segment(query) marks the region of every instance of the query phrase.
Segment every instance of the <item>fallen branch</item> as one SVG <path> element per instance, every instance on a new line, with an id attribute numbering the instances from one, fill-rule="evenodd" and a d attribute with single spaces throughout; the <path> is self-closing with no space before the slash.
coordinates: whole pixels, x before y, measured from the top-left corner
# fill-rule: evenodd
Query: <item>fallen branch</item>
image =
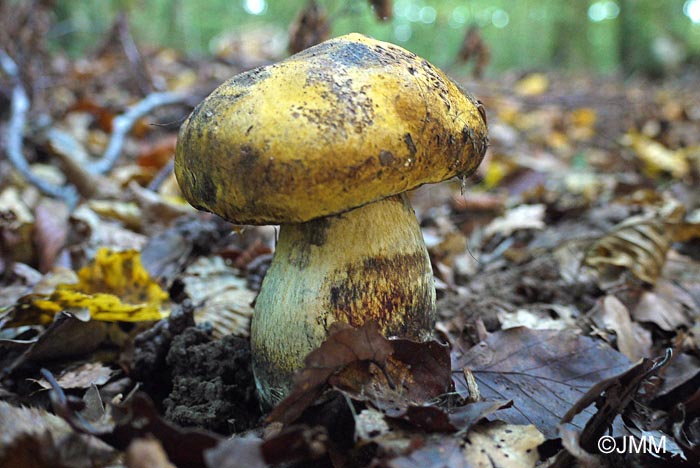
<path id="1" fill-rule="evenodd" d="M 145 98 L 132 106 L 124 113 L 120 115 L 113 120 L 113 131 L 108 146 L 100 160 L 94 162 L 88 166 L 88 170 L 93 173 L 104 174 L 113 168 L 119 158 L 127 134 L 131 130 L 138 120 L 156 108 L 168 105 L 184 103 L 187 102 L 187 96 L 179 93 L 166 92 L 150 94 Z"/>
<path id="2" fill-rule="evenodd" d="M 11 57 L 4 50 L 0 50 L 0 67 L 9 78 L 13 86 L 10 119 L 7 126 L 5 151 L 9 160 L 20 174 L 28 181 L 34 185 L 41 191 L 50 196 L 62 199 L 71 209 L 77 204 L 78 196 L 75 187 L 69 185 L 63 186 L 58 186 L 51 183 L 34 174 L 23 154 L 22 149 L 24 134 L 24 129 L 30 104 L 29 99 L 20 80 L 18 67 Z"/>

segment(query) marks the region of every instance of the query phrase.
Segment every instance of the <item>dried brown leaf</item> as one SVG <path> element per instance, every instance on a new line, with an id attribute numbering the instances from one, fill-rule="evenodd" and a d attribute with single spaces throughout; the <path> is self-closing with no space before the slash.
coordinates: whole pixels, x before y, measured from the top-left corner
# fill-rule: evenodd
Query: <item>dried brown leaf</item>
<path id="1" fill-rule="evenodd" d="M 463 453 L 459 438 L 446 437 L 440 439 L 431 441 L 423 446 L 413 450 L 410 454 L 394 458 L 386 462 L 384 466 L 388 468 L 443 468 L 447 467 L 454 468 L 475 468 L 476 465 L 469 462 Z"/>
<path id="2" fill-rule="evenodd" d="M 68 210 L 65 204 L 51 199 L 43 199 L 35 210 L 34 238 L 39 260 L 39 267 L 40 271 L 45 273 L 53 267 L 59 253 L 64 246 L 68 232 Z"/>
<path id="3" fill-rule="evenodd" d="M 321 427 L 292 426 L 265 440 L 251 435 L 229 439 L 220 443 L 215 447 L 205 452 L 206 466 L 210 468 L 234 468 L 241 467 L 260 468 L 287 463 L 315 460 L 325 454 L 327 450 L 328 438 L 326 431 Z"/>
<path id="4" fill-rule="evenodd" d="M 143 393 L 136 393 L 123 404 L 111 406 L 114 417 L 114 427 L 97 429 L 91 426 L 67 398 L 49 372 L 42 371 L 43 375 L 51 384 L 50 398 L 54 411 L 59 415 L 78 433 L 93 435 L 115 448 L 125 450 L 134 440 L 152 436 L 160 442 L 168 457 L 178 468 L 198 468 L 204 465 L 204 452 L 218 444 L 222 438 L 211 433 L 197 429 L 182 429 L 162 419 L 148 396 Z"/>
<path id="5" fill-rule="evenodd" d="M 307 407 L 311 405 L 320 394 L 326 382 L 331 375 L 352 363 L 364 361 L 370 361 L 381 367 L 386 366 L 387 360 L 394 350 L 388 340 L 382 335 L 376 322 L 370 322 L 357 329 L 340 322 L 335 322 L 331 327 L 328 338 L 319 348 L 309 353 L 305 361 L 306 367 L 294 376 L 294 386 L 290 394 L 275 407 L 268 417 L 268 421 L 277 421 L 289 423 L 297 419 Z"/>
<path id="6" fill-rule="evenodd" d="M 266 468 L 268 465 L 263 458 L 261 446 L 263 440 L 257 436 L 249 435 L 241 437 L 235 437 L 220 443 L 215 447 L 206 451 L 204 457 L 207 468 L 236 468 L 244 466 L 248 468 Z"/>
<path id="7" fill-rule="evenodd" d="M 661 278 L 656 284 L 652 291 L 644 291 L 639 301 L 632 311 L 634 319 L 641 322 L 648 322 L 653 323 L 661 329 L 665 331 L 671 332 L 681 327 L 690 327 L 692 323 L 689 312 L 697 307 L 693 301 L 683 289 L 672 283 Z"/>
<path id="8" fill-rule="evenodd" d="M 612 330 L 615 334 L 615 340 L 618 350 L 626 356 L 632 361 L 637 361 L 643 357 L 649 357 L 652 344 L 652 340 L 650 332 L 631 320 L 629 311 L 625 305 L 613 295 L 608 295 L 601 299 L 590 313 L 591 317 L 598 327 L 605 329 Z"/>
<path id="9" fill-rule="evenodd" d="M 387 411 L 387 420 L 400 421 L 407 423 L 414 427 L 419 428 L 427 432 L 448 432 L 465 431 L 471 428 L 474 424 L 499 410 L 512 406 L 512 401 L 482 401 L 471 403 L 458 407 L 446 409 L 434 406 L 411 406 L 398 412 L 392 411 Z"/>
<path id="10" fill-rule="evenodd" d="M 328 16 L 324 7 L 320 5 L 314 0 L 309 0 L 308 4 L 299 14 L 295 21 L 290 27 L 288 47 L 288 50 L 292 55 L 320 43 L 329 38 L 330 29 L 330 23 Z"/>
<path id="11" fill-rule="evenodd" d="M 584 263 L 596 269 L 601 276 L 602 283 L 615 279 L 617 269 L 621 268 L 629 270 L 632 274 L 640 280 L 653 285 L 661 273 L 674 235 L 674 231 L 684 211 L 684 207 L 674 200 L 669 200 L 665 205 L 651 209 L 648 213 L 631 217 L 614 226 L 607 234 L 596 240 L 585 256 Z"/>
<path id="12" fill-rule="evenodd" d="M 103 322 L 81 320 L 65 313 L 61 313 L 36 340 L 29 343 L 29 347 L 4 370 L 10 372 L 22 366 L 28 362 L 40 362 L 45 360 L 84 355 L 95 350 L 108 336 L 107 324 Z"/>
<path id="13" fill-rule="evenodd" d="M 60 418 L 41 409 L 14 407 L 0 400 L 0 462 L 0 466 L 9 468 L 32 467 L 38 468 L 89 467 L 108 462 L 116 454 L 113 450 L 96 439 L 77 434 Z"/>
<path id="14" fill-rule="evenodd" d="M 467 350 L 460 349 L 459 342 L 452 353 L 453 381 L 458 392 L 466 392 L 467 386 L 462 369 L 468 368 L 476 378 L 482 398 L 486 400 L 513 400 L 513 407 L 499 412 L 499 418 L 513 424 L 533 424 L 548 438 L 558 437 L 556 428 L 560 419 L 587 390 L 602 379 L 616 374 L 627 368 L 629 362 L 626 357 L 604 344 L 570 331 L 532 330 L 524 328 L 514 328 L 490 334 L 486 340 Z M 581 426 L 594 412 L 587 409 L 575 422 Z"/>
<path id="15" fill-rule="evenodd" d="M 412 405 L 422 405 L 448 392 L 451 385 L 448 347 L 435 342 L 414 342 L 409 339 L 387 340 L 393 351 L 383 367 L 367 361 L 353 363 L 329 378 L 328 383 L 333 387 L 344 392 L 354 399 L 370 401 L 375 407 L 389 411 L 400 411 Z"/>
<path id="16" fill-rule="evenodd" d="M 112 376 L 116 371 L 99 362 L 93 362 L 67 368 L 61 374 L 56 380 L 61 387 L 65 389 L 88 388 L 92 385 L 104 385 Z M 41 379 L 36 382 L 46 389 L 50 389 L 51 385 L 44 379 Z"/>
<path id="17" fill-rule="evenodd" d="M 567 439 L 577 447 L 574 454 L 582 450 L 592 453 L 598 451 L 598 441 L 604 434 L 610 434 L 610 430 L 616 417 L 624 412 L 628 406 L 636 397 L 646 379 L 654 375 L 670 361 L 670 352 L 665 357 L 655 361 L 644 359 L 636 365 L 620 374 L 600 381 L 591 387 L 571 408 L 562 418 L 560 428 Z M 578 424 L 570 424 L 576 415 L 580 415 L 594 403 L 596 408 L 595 414 L 587 421 L 584 428 L 577 431 L 578 435 L 572 434 L 572 427 Z M 573 462 L 571 453 L 561 452 L 557 457 L 555 465 L 557 468 L 570 466 Z"/>

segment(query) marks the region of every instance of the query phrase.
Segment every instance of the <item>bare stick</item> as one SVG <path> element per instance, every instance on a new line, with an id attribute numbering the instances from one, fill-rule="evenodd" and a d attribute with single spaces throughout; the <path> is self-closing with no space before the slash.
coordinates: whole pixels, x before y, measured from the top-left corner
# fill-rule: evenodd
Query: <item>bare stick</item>
<path id="1" fill-rule="evenodd" d="M 72 209 L 77 204 L 78 198 L 77 192 L 73 186 L 57 186 L 48 182 L 34 174 L 23 154 L 22 149 L 24 133 L 24 128 L 30 104 L 29 99 L 20 80 L 18 66 L 5 51 L 0 49 L 0 66 L 4 72 L 10 79 L 13 85 L 10 120 L 7 126 L 5 151 L 9 160 L 20 174 L 28 181 L 34 185 L 41 191 L 50 196 L 62 199 Z"/>
<path id="2" fill-rule="evenodd" d="M 168 177 L 172 172 L 174 168 L 174 160 L 172 157 L 159 171 L 156 175 L 148 185 L 147 188 L 152 191 L 157 192 L 161 186 Z"/>
<path id="3" fill-rule="evenodd" d="M 166 92 L 150 94 L 145 98 L 132 106 L 124 113 L 120 115 L 113 120 L 113 131 L 108 146 L 100 160 L 96 161 L 88 166 L 88 170 L 93 173 L 104 174 L 113 168 L 119 158 L 126 136 L 140 118 L 146 115 L 154 109 L 162 106 L 183 103 L 187 101 L 187 96 L 178 93 Z"/>
<path id="4" fill-rule="evenodd" d="M 131 31 L 127 15 L 126 13 L 121 13 L 117 20 L 117 30 L 118 36 L 125 54 L 131 66 L 141 92 L 146 95 L 153 91 L 153 85 L 149 73 L 131 33 Z"/>

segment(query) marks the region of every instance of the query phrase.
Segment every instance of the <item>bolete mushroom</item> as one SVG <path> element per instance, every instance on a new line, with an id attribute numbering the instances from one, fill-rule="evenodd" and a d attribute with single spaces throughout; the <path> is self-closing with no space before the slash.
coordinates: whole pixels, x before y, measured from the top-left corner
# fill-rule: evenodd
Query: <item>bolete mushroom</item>
<path id="1" fill-rule="evenodd" d="M 193 111 L 180 130 L 174 169 L 184 196 L 194 206 L 239 224 L 280 224 L 275 256 L 260 289 L 251 328 L 252 364 L 261 401 L 271 405 L 289 393 L 293 373 L 302 367 L 305 356 L 322 343 L 332 322 L 343 321 L 357 327 L 370 320 L 377 321 L 385 335 L 421 340 L 430 338 L 435 318 L 435 292 L 430 261 L 415 214 L 403 193 L 418 186 L 472 173 L 481 161 L 487 146 L 487 128 L 483 107 L 431 63 L 402 48 L 358 34 L 351 34 L 321 43 L 277 63 L 237 75 L 220 86 Z"/>

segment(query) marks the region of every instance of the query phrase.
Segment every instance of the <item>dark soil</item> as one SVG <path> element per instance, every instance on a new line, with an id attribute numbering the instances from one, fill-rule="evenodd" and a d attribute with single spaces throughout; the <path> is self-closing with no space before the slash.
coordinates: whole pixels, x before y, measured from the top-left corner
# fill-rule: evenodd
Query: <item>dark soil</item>
<path id="1" fill-rule="evenodd" d="M 172 371 L 172 391 L 164 401 L 165 413 L 166 418 L 182 426 L 195 426 L 226 434 L 243 431 L 258 425 L 261 414 L 259 404 L 256 397 L 251 365 L 249 340 L 235 336 L 227 336 L 215 342 L 206 331 L 195 327 L 190 327 L 174 338 L 167 356 L 167 363 Z"/>

